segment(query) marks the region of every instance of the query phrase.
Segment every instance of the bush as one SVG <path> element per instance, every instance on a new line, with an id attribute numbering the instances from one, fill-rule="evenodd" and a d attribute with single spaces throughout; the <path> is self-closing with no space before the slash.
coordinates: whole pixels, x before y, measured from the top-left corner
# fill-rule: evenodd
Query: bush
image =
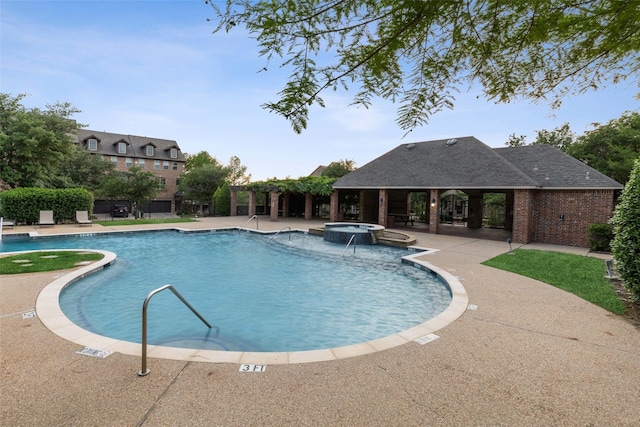
<path id="1" fill-rule="evenodd" d="M 634 161 L 634 166 L 629 179 L 621 195 L 612 220 L 614 235 L 611 247 L 614 259 L 614 264 L 625 286 L 636 300 L 640 302 L 640 157 Z"/>
<path id="2" fill-rule="evenodd" d="M 18 188 L 0 193 L 0 215 L 6 218 L 14 220 L 18 223 L 35 224 L 39 221 L 39 211 L 44 210 L 53 210 L 55 222 L 74 221 L 76 210 L 87 210 L 91 214 L 94 201 L 93 196 L 88 190 L 80 188 L 57 189 L 35 188 Z"/>
<path id="3" fill-rule="evenodd" d="M 613 225 L 606 223 L 596 223 L 594 224 L 590 224 L 588 228 L 590 247 L 591 251 L 611 251 L 611 242 L 613 238 Z"/>
<path id="4" fill-rule="evenodd" d="M 225 183 L 220 187 L 218 188 L 214 194 L 214 210 L 213 214 L 219 216 L 230 216 L 230 211 L 231 195 L 229 185 Z"/>

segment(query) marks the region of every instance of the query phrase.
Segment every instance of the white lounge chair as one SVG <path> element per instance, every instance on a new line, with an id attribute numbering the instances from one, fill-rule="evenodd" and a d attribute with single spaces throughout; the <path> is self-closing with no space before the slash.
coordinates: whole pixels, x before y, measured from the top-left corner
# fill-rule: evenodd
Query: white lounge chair
<path id="1" fill-rule="evenodd" d="M 88 215 L 88 211 L 76 211 L 76 221 L 80 226 L 87 225 L 91 226 L 93 221 L 89 219 Z"/>
<path id="2" fill-rule="evenodd" d="M 2 227 L 5 228 L 13 228 L 15 224 L 15 221 L 3 218 L 2 219 Z"/>
<path id="3" fill-rule="evenodd" d="M 53 218 L 53 211 L 49 210 L 40 211 L 39 225 L 42 227 L 43 226 L 54 226 L 55 222 Z"/>

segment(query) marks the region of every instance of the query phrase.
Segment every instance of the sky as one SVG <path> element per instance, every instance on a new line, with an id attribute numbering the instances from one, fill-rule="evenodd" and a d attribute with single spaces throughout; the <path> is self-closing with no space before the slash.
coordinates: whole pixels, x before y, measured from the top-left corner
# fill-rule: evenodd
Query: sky
<path id="1" fill-rule="evenodd" d="M 342 160 L 350 160 L 360 167 L 403 143 L 468 136 L 474 136 L 491 147 L 503 147 L 511 134 L 524 135 L 532 143 L 538 130 L 552 130 L 568 123 L 575 134 L 579 135 L 593 128 L 592 123 L 604 123 L 621 116 L 625 111 L 640 111 L 638 82 L 628 81 L 579 96 L 565 98 L 561 108 L 553 111 L 549 104 L 520 100 L 505 104 L 496 104 L 479 97 L 479 87 L 457 95 L 454 109 L 436 113 L 427 124 L 407 134 L 395 124 L 397 104 L 378 99 L 369 109 L 349 106 L 356 89 L 322 94 L 327 108 L 312 108 L 307 129 L 297 135 L 285 119 L 261 108 L 262 104 L 276 100 L 288 76 L 287 71 L 271 64 L 267 72 L 258 72 L 266 65 L 254 40 L 242 31 L 212 34 L 215 24 L 215 13 L 201 0 L 40 1 L 24 0 L 1 0 L 0 5 L 0 93 L 29 94 L 22 102 L 26 107 L 40 107 L 57 102 L 68 102 L 81 111 L 73 117 L 91 130 L 175 140 L 184 153 L 195 154 L 205 151 L 225 165 L 236 155 L 254 182 L 274 178 L 297 178 L 309 175 L 319 166 Z"/>

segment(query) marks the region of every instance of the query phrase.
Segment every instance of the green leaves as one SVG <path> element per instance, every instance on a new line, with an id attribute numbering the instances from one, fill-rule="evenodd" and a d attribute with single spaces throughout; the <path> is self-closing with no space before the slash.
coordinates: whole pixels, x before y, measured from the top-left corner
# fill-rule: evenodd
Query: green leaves
<path id="1" fill-rule="evenodd" d="M 333 183 L 338 179 L 336 178 L 321 176 L 322 177 L 308 176 L 296 180 L 292 179 L 276 180 L 278 179 L 256 182 L 252 183 L 246 187 L 249 190 L 259 192 L 268 192 L 273 191 L 297 193 L 328 196 L 333 192 Z"/>
<path id="2" fill-rule="evenodd" d="M 61 168 L 64 160 L 72 154 L 75 148 L 70 134 L 80 126 L 70 118 L 79 111 L 67 103 L 58 103 L 46 106 L 44 110 L 36 108 L 27 109 L 20 102 L 26 96 L 21 94 L 14 97 L 8 94 L 0 94 L 0 179 L 4 180 L 10 187 L 55 187 L 59 185 Z"/>
<path id="3" fill-rule="evenodd" d="M 635 296 L 636 300 L 640 302 L 640 157 L 635 162 L 629 180 L 624 189 L 612 220 L 614 236 L 611 246 L 616 268 L 626 288 Z"/>
<path id="4" fill-rule="evenodd" d="M 456 93 L 476 82 L 482 83 L 486 99 L 503 103 L 521 97 L 537 100 L 548 100 L 554 108 L 559 106 L 564 95 L 577 94 L 639 75 L 640 15 L 636 1 L 588 0 L 576 4 L 562 0 L 532 0 L 525 2 L 446 0 L 338 0 L 328 3 L 322 0 L 291 1 L 287 0 L 227 0 L 224 8 L 210 1 L 219 21 L 214 31 L 228 31 L 243 25 L 258 42 L 260 54 L 270 61 L 280 58 L 280 66 L 292 69 L 278 100 L 265 103 L 263 107 L 286 118 L 297 133 L 306 128 L 311 105 L 324 106 L 320 93 L 330 88 L 358 86 L 353 102 L 367 107 L 375 96 L 399 102 L 397 122 L 402 129 L 409 130 L 427 123 L 432 115 L 445 108 L 453 108 Z"/>

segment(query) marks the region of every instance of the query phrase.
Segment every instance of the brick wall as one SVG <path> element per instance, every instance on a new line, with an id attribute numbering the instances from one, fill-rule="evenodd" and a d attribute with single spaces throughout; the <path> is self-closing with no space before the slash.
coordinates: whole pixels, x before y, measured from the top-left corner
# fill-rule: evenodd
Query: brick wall
<path id="1" fill-rule="evenodd" d="M 588 225 L 596 223 L 606 223 L 610 218 L 614 209 L 613 190 L 555 190 L 553 191 L 542 191 L 530 192 L 533 197 L 532 224 L 530 241 L 561 245 L 566 245 L 584 247 L 589 247 Z"/>
<path id="2" fill-rule="evenodd" d="M 533 228 L 532 224 L 533 212 L 534 192 L 531 190 L 514 190 L 513 213 L 513 227 L 512 238 L 513 242 L 522 243 L 527 243 L 532 241 L 532 234 Z"/>

